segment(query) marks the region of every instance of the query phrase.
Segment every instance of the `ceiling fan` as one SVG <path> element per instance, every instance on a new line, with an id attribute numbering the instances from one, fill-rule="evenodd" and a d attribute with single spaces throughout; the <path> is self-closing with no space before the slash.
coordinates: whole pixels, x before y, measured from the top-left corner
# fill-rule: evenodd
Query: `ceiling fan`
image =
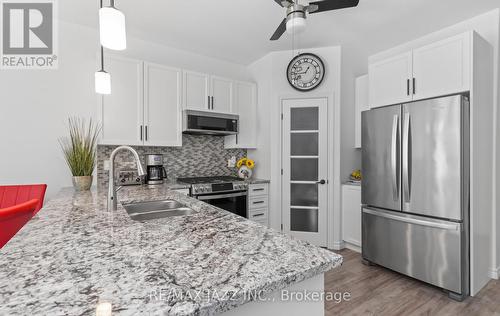
<path id="1" fill-rule="evenodd" d="M 306 26 L 306 22 L 307 14 L 316 13 L 346 8 L 355 7 L 359 4 L 359 0 L 327 0 L 311 2 L 307 6 L 299 4 L 297 0 L 273 0 L 286 9 L 286 16 L 270 39 L 272 41 L 278 40 L 284 33 L 286 31 L 291 34 L 304 30 Z"/>

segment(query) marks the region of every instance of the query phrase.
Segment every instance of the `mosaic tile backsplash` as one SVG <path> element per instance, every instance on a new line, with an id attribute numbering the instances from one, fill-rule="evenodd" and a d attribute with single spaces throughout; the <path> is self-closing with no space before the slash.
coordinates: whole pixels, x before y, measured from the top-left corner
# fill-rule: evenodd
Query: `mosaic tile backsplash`
<path id="1" fill-rule="evenodd" d="M 144 158 L 145 154 L 163 154 L 165 166 L 168 178 L 172 179 L 180 177 L 213 176 L 229 175 L 236 176 L 237 169 L 227 167 L 227 160 L 236 155 L 237 160 L 247 155 L 246 149 L 224 149 L 224 137 L 204 135 L 183 135 L 183 147 L 156 147 L 132 146 L 138 153 L 144 166 Z M 99 145 L 97 149 L 97 185 L 103 187 L 108 186 L 108 171 L 104 171 L 104 161 L 109 159 L 110 154 L 117 146 Z M 122 151 L 116 156 L 115 163 L 115 170 L 132 169 L 136 168 L 132 154 L 127 151 Z"/>

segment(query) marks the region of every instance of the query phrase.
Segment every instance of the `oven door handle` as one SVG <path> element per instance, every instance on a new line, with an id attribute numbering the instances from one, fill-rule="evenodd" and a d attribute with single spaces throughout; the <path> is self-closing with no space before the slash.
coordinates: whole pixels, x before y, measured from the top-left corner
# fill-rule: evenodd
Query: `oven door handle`
<path id="1" fill-rule="evenodd" d="M 210 200 L 224 198 L 237 197 L 242 196 L 246 196 L 247 194 L 247 192 L 241 192 L 239 193 L 234 193 L 218 195 L 202 195 L 204 196 L 198 195 L 197 198 L 199 200 Z"/>

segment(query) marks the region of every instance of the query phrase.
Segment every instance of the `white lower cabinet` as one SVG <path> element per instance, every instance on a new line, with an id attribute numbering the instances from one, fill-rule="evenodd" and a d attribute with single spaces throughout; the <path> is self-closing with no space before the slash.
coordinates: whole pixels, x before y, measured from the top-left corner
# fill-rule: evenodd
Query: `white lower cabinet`
<path id="1" fill-rule="evenodd" d="M 259 223 L 265 226 L 269 225 L 268 221 L 269 219 L 269 204 L 268 183 L 262 183 L 260 184 L 250 184 L 248 187 L 248 219 Z"/>
<path id="2" fill-rule="evenodd" d="M 347 248 L 353 249 L 359 251 L 361 246 L 361 186 L 351 185 L 342 185 L 342 238 Z"/>

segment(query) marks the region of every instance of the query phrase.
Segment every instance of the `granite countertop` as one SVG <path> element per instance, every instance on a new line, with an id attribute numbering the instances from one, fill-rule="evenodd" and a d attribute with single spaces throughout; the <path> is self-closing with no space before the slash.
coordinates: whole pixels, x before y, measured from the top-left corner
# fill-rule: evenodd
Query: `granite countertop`
<path id="1" fill-rule="evenodd" d="M 257 184 L 266 183 L 270 183 L 270 180 L 254 178 L 244 181 L 250 184 Z"/>
<path id="2" fill-rule="evenodd" d="M 167 184 L 162 186 L 125 187 L 118 192 L 118 199 L 123 202 L 166 199 L 177 200 L 199 212 L 195 215 L 166 218 L 143 223 L 131 220 L 121 205 L 117 211 L 107 212 L 105 193 L 94 191 L 75 194 L 72 189 L 64 189 L 43 208 L 0 252 L 0 315 L 94 315 L 99 301 L 112 304 L 113 315 L 161 314 L 170 315 L 213 315 L 229 310 L 247 302 L 255 291 L 273 292 L 334 268 L 342 264 L 342 257 L 334 253 L 290 237 L 225 211 L 170 190 Z"/>

